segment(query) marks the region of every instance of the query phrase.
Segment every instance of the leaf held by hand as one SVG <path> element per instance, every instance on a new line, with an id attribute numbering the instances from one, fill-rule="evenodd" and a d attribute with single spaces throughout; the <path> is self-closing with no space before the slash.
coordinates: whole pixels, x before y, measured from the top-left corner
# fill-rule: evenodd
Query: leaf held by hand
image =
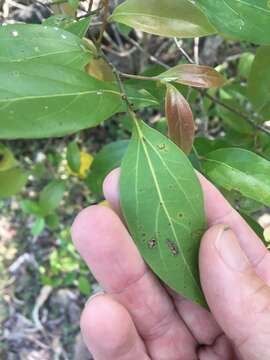
<path id="1" fill-rule="evenodd" d="M 140 252 L 147 263 L 158 276 L 169 286 L 186 297 L 204 306 L 206 305 L 204 297 L 200 287 L 198 268 L 198 253 L 201 236 L 205 228 L 205 217 L 202 191 L 197 177 L 189 161 L 182 151 L 171 141 L 166 137 L 142 122 L 135 122 L 132 139 L 121 166 L 120 189 L 121 208 L 130 232 Z"/>

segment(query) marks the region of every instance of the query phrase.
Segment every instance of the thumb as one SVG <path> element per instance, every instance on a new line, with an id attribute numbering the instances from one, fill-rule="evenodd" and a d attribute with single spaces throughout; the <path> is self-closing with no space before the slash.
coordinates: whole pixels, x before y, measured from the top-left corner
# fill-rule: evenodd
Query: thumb
<path id="1" fill-rule="evenodd" d="M 242 250 L 235 235 L 231 229 L 223 225 L 218 225 L 209 229 L 203 237 L 200 250 L 200 273 L 202 286 L 208 303 L 212 313 L 227 336 L 231 339 L 241 355 L 245 360 L 270 359 L 270 289 L 267 285 L 257 274 Z"/>

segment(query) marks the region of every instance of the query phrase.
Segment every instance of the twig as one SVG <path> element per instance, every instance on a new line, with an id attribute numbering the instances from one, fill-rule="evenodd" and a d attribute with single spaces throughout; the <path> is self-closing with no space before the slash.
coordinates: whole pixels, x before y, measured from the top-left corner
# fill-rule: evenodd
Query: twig
<path id="1" fill-rule="evenodd" d="M 86 12 L 91 13 L 93 5 L 94 0 L 90 0 L 89 2 L 88 11 Z"/>
<path id="2" fill-rule="evenodd" d="M 151 54 L 142 47 L 138 42 L 131 38 L 123 34 L 120 35 L 130 43 L 133 45 L 139 50 L 145 54 L 146 54 L 150 61 L 151 61 L 165 68 L 165 69 L 169 69 L 171 67 L 161 61 L 153 55 Z"/>
<path id="3" fill-rule="evenodd" d="M 49 6 L 56 5 L 60 5 L 64 3 L 66 3 L 69 1 L 67 0 L 58 0 L 54 1 L 46 3 L 46 5 L 51 5 Z"/>
<path id="4" fill-rule="evenodd" d="M 199 42 L 200 38 L 199 37 L 195 37 L 197 38 L 194 38 L 194 60 L 195 64 L 197 64 L 198 66 L 199 62 Z"/>
<path id="5" fill-rule="evenodd" d="M 95 10 L 88 12 L 88 11 L 83 15 L 75 17 L 77 18 L 75 19 L 79 20 L 92 15 L 98 15 L 101 10 L 104 7 L 102 6 L 99 7 Z M 95 23 L 96 26 L 97 24 L 100 25 L 103 23 L 101 22 L 99 23 Z M 95 24 L 91 23 L 91 27 L 92 26 Z"/>
<path id="6" fill-rule="evenodd" d="M 105 51 L 121 58 L 128 57 L 136 51 L 136 49 L 137 48 L 133 47 L 130 49 L 125 51 L 119 52 L 109 48 L 105 46 L 100 47 Z"/>
<path id="7" fill-rule="evenodd" d="M 43 330 L 43 326 L 40 321 L 39 316 L 39 311 L 40 309 L 47 300 L 51 293 L 53 289 L 51 286 L 43 286 L 39 294 L 32 312 L 32 318 L 35 325 L 37 329 L 42 330 Z"/>
<path id="8" fill-rule="evenodd" d="M 251 116 L 250 116 L 246 113 L 236 109 L 233 107 L 227 104 L 222 102 L 222 101 L 215 97 L 202 90 L 200 90 L 201 94 L 205 96 L 217 104 L 223 107 L 241 117 L 253 127 L 256 129 L 261 131 L 269 135 L 270 135 L 270 130 L 269 130 L 265 127 L 261 125 L 256 123 L 253 121 Z M 253 117 L 259 118 L 255 115 Z"/>
<path id="9" fill-rule="evenodd" d="M 181 44 L 177 38 L 175 36 L 174 41 L 177 47 L 180 51 L 182 54 L 186 59 L 189 63 L 194 64 L 194 62 L 187 53 L 182 47 Z"/>
<path id="10" fill-rule="evenodd" d="M 105 31 L 107 23 L 107 20 L 109 12 L 109 0 L 103 0 L 104 13 L 103 17 L 103 21 L 101 26 L 100 33 L 99 37 L 97 41 L 97 45 L 101 46 L 100 45 L 103 37 L 103 34 Z"/>

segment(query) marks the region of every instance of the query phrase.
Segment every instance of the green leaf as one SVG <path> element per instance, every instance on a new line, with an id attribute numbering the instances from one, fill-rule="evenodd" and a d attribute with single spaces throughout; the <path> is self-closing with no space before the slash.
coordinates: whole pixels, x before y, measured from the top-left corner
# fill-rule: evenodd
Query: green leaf
<path id="1" fill-rule="evenodd" d="M 61 269 L 61 272 L 72 272 L 78 270 L 79 266 L 78 262 L 77 260 L 72 258 L 73 257 L 64 256 L 66 257 L 61 257 L 60 260 L 59 265 L 59 269 Z"/>
<path id="2" fill-rule="evenodd" d="M 79 5 L 80 0 L 68 0 L 68 3 L 72 8 L 77 9 Z"/>
<path id="3" fill-rule="evenodd" d="M 6 147 L 2 144 L 0 144 L 0 172 L 2 171 L 6 171 L 18 165 L 18 163 L 14 157 L 11 151 Z"/>
<path id="4" fill-rule="evenodd" d="M 253 63 L 248 81 L 248 96 L 256 111 L 266 118 L 266 119 L 270 117 L 270 66 L 269 68 L 270 60 L 270 46 L 266 46 L 258 49 Z"/>
<path id="5" fill-rule="evenodd" d="M 66 15 L 60 14 L 58 14 L 50 17 L 43 22 L 43 26 L 47 26 L 58 27 L 64 30 L 68 31 L 81 38 L 85 36 L 88 29 L 90 25 L 92 18 L 89 16 L 77 21 L 72 17 Z"/>
<path id="6" fill-rule="evenodd" d="M 122 211 L 130 232 L 138 248 L 145 260 L 155 273 L 169 286 L 186 297 L 200 304 L 205 306 L 205 301 L 200 286 L 198 270 L 198 252 L 201 237 L 206 227 L 204 209 L 203 194 L 197 177 L 189 161 L 182 151 L 172 142 L 167 138 L 142 122 L 136 121 L 128 150 L 122 162 L 120 182 L 120 195 Z"/>
<path id="7" fill-rule="evenodd" d="M 64 195 L 65 188 L 65 184 L 64 181 L 60 180 L 52 180 L 51 182 L 44 187 L 40 194 L 39 201 L 39 206 L 40 206 L 42 210 L 44 215 L 47 215 L 53 212 L 58 206 L 62 199 Z"/>
<path id="8" fill-rule="evenodd" d="M 67 151 L 67 159 L 68 165 L 71 170 L 76 173 L 79 172 L 80 168 L 81 161 L 80 158 L 80 150 L 76 142 L 72 142 L 68 144 Z"/>
<path id="9" fill-rule="evenodd" d="M 53 230 L 57 228 L 59 225 L 59 221 L 60 223 L 58 215 L 54 213 L 51 214 L 47 215 L 45 218 L 46 225 L 51 229 Z"/>
<path id="10" fill-rule="evenodd" d="M 55 27 L 35 25 L 17 24 L 9 25 L 0 28 L 0 63 L 8 63 L 8 62 L 20 65 L 21 62 L 25 63 L 31 61 L 32 64 L 56 64 L 70 67 L 76 69 L 84 69 L 84 67 L 90 60 L 92 53 L 90 50 L 81 39 L 69 32 Z M 17 71 L 15 67 L 13 71 Z"/>
<path id="11" fill-rule="evenodd" d="M 111 16 L 111 20 L 128 25 L 138 30 L 162 36 L 188 38 L 203 36 L 215 33 L 216 31 L 201 10 L 191 2 L 187 0 L 127 0 L 116 8 Z"/>
<path id="12" fill-rule="evenodd" d="M 195 139 L 194 146 L 196 150 L 196 151 L 200 156 L 204 156 L 208 153 L 218 149 L 221 148 L 227 147 L 231 147 L 229 144 L 225 139 L 221 138 L 211 139 L 203 137 L 196 137 Z"/>
<path id="13" fill-rule="evenodd" d="M 162 80 L 169 82 L 174 81 L 186 85 L 201 88 L 209 88 L 222 87 L 226 82 L 225 78 L 214 69 L 208 66 L 203 66 L 192 64 L 180 64 L 160 74 L 158 77 Z"/>
<path id="14" fill-rule="evenodd" d="M 14 195 L 22 190 L 22 189 L 25 185 L 27 181 L 28 175 L 28 173 L 22 169 L 18 167 L 14 167 L 10 169 L 5 171 L 1 171 L 0 174 L 0 199 L 8 197 Z"/>
<path id="15" fill-rule="evenodd" d="M 30 214 L 38 216 L 40 216 L 42 215 L 42 211 L 38 203 L 35 201 L 27 199 L 23 200 L 20 202 L 22 210 L 27 214 Z"/>
<path id="16" fill-rule="evenodd" d="M 254 54 L 249 52 L 246 52 L 241 55 L 241 56 L 238 64 L 237 73 L 241 78 L 248 79 L 249 77 L 252 66 L 255 56 Z"/>
<path id="17" fill-rule="evenodd" d="M 266 0 L 219 0 L 197 0 L 197 3 L 208 17 L 213 26 L 222 34 L 235 38 L 245 40 L 259 44 L 270 44 L 269 30 L 270 18 L 270 11 L 269 2 Z"/>
<path id="18" fill-rule="evenodd" d="M 82 129 L 95 126 L 121 109 L 122 99 L 117 86 L 99 81 L 82 72 L 65 67 L 53 65 L 25 63 L 12 64 L 2 63 L 0 67 L 0 138 L 5 139 L 28 138 L 40 138 L 61 136 L 73 133 Z"/>
<path id="19" fill-rule="evenodd" d="M 242 134 L 248 134 L 246 135 L 254 134 L 254 128 L 242 118 L 242 117 L 235 113 L 229 110 L 222 106 L 217 105 L 216 107 L 218 115 L 220 116 L 224 123 L 225 128 L 233 129 L 233 130 Z M 222 102 L 236 109 L 241 111 L 243 109 L 242 108 L 239 104 L 235 99 L 231 100 L 223 100 Z"/>
<path id="20" fill-rule="evenodd" d="M 262 241 L 265 245 L 266 246 L 270 245 L 266 242 L 264 238 L 264 230 L 258 222 L 254 220 L 251 216 L 247 214 L 242 211 L 239 211 L 240 214 L 252 229 Z"/>
<path id="21" fill-rule="evenodd" d="M 103 182 L 105 178 L 109 173 L 111 171 L 115 168 L 120 166 L 123 157 L 127 149 L 129 141 L 125 140 L 121 140 L 104 146 L 100 152 L 96 155 L 92 164 L 90 172 L 86 180 L 87 185 L 92 192 L 102 196 L 102 192 L 103 194 L 102 188 Z"/>
<path id="22" fill-rule="evenodd" d="M 206 155 L 206 159 L 201 162 L 206 175 L 216 184 L 228 190 L 236 190 L 246 197 L 253 199 L 267 206 L 270 206 L 270 162 L 256 154 L 246 150 L 238 148 L 228 148 L 217 150 Z"/>
<path id="23" fill-rule="evenodd" d="M 33 236 L 39 236 L 43 230 L 45 226 L 45 221 L 43 217 L 38 217 L 32 226 L 31 231 L 31 232 Z"/>
<path id="24" fill-rule="evenodd" d="M 89 296 L 91 292 L 91 284 L 87 277 L 83 276 L 80 276 L 78 280 L 78 287 L 80 291 L 83 295 L 87 295 Z"/>

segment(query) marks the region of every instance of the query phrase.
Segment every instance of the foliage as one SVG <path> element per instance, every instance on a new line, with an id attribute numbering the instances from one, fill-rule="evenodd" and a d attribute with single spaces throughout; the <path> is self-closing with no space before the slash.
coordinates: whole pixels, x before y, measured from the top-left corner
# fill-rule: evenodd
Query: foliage
<path id="1" fill-rule="evenodd" d="M 269 162 L 270 158 L 269 127 L 270 40 L 268 33 L 270 14 L 269 2 L 257 0 L 238 1 L 182 0 L 127 0 L 115 8 L 110 16 L 106 10 L 109 2 L 105 0 L 102 7 L 86 13 L 82 18 L 64 14 L 53 15 L 41 25 L 12 24 L 0 27 L 0 139 L 4 140 L 0 147 L 0 199 L 20 193 L 33 177 L 46 179 L 35 198 L 22 198 L 21 204 L 23 211 L 33 219 L 32 234 L 37 237 L 46 229 L 61 229 L 58 213 L 59 204 L 67 202 L 69 183 L 75 178 L 90 192 L 91 204 L 102 201 L 102 184 L 107 174 L 114 168 L 121 165 L 120 195 L 122 210 L 129 229 L 143 257 L 156 274 L 171 287 L 202 305 L 206 305 L 199 285 L 197 260 L 200 237 L 206 228 L 202 192 L 193 168 L 197 169 L 215 183 L 262 239 L 264 233 L 252 216 L 265 206 L 270 206 Z M 81 265 L 68 236 L 61 234 L 59 246 L 50 255 L 48 269 L 41 269 L 43 284 L 76 284 L 84 295 L 89 293 L 90 287 L 85 268 Z M 20 155 L 14 156 L 6 140 L 57 138 L 67 136 L 67 147 L 59 158 L 47 159 L 49 164 L 64 169 L 47 178 L 41 168 L 19 163 Z M 131 43 L 156 65 L 143 70 L 138 74 L 128 74 L 121 72 L 116 64 L 112 63 L 102 44 L 104 32 L 111 25 L 115 30 L 123 48 L 123 42 Z M 212 67 L 198 64 L 198 37 L 216 35 L 223 36 L 227 47 L 233 40 L 241 41 L 242 54 L 237 58 Z M 169 65 L 148 53 L 148 49 L 134 40 L 135 31 L 171 38 L 182 56 L 179 62 Z M 117 123 L 113 143 L 107 144 L 94 155 L 84 150 L 87 129 L 106 125 L 112 116 Z M 96 13 L 102 17 L 100 35 L 87 38 L 88 28 L 92 29 L 92 18 Z M 179 38 L 188 38 L 189 45 L 194 43 L 195 62 L 183 47 Z M 155 130 L 148 126 L 149 114 L 162 114 L 166 115 L 154 124 Z M 214 139 L 207 131 L 217 120 L 219 125 L 218 135 Z M 72 12 L 76 13 L 79 1 L 67 1 Z M 131 142 L 126 138 L 132 132 Z M 143 34 L 144 41 L 150 35 Z M 249 201 L 249 209 L 243 205 Z"/>

